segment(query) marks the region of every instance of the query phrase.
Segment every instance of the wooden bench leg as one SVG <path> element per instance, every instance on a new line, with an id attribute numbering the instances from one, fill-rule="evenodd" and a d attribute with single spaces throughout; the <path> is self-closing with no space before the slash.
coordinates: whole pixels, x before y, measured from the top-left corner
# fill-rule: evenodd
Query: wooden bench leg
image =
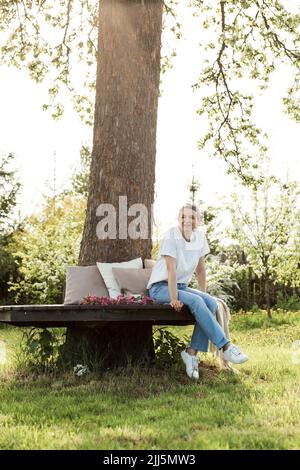
<path id="1" fill-rule="evenodd" d="M 62 349 L 61 359 L 63 364 L 69 364 L 74 365 L 83 363 L 92 367 L 109 368 L 119 366 L 125 366 L 129 364 L 137 364 L 141 363 L 148 364 L 155 359 L 154 347 L 152 333 L 152 325 L 139 322 L 111 322 L 94 328 L 72 326 L 67 328 L 66 341 Z"/>

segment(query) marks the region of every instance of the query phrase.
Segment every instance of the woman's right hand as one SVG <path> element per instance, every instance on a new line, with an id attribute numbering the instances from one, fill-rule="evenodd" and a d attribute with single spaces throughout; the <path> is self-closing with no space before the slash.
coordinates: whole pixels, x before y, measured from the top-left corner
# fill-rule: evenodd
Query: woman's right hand
<path id="1" fill-rule="evenodd" d="M 175 299 L 177 300 L 172 300 L 170 303 L 170 304 L 176 311 L 180 311 L 183 305 L 183 303 L 179 300 Z"/>

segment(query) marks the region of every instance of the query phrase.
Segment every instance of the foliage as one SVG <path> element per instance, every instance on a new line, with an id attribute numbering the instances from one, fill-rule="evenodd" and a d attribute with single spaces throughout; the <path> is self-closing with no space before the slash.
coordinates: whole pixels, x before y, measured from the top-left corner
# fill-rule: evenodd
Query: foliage
<path id="1" fill-rule="evenodd" d="M 175 362 L 179 360 L 181 351 L 184 349 L 189 340 L 187 336 L 180 338 L 178 337 L 165 327 L 156 329 L 154 336 L 154 345 L 156 357 L 156 364 L 163 367 L 170 365 Z"/>
<path id="2" fill-rule="evenodd" d="M 173 67 L 173 58 L 177 55 L 175 46 L 174 45 L 174 41 L 180 40 L 182 37 L 182 31 L 181 33 L 182 26 L 178 20 L 177 9 L 178 4 L 180 0 L 167 0 L 169 1 L 162 0 L 163 4 L 163 17 L 162 38 L 161 61 L 161 73 L 164 74 Z"/>
<path id="3" fill-rule="evenodd" d="M 236 274 L 237 264 L 233 265 L 227 263 L 222 262 L 222 255 L 207 255 L 206 269 L 207 273 L 206 276 L 207 292 L 211 295 L 221 299 L 230 306 L 233 305 L 234 297 L 232 293 L 234 287 L 237 287 Z M 194 274 L 190 283 L 190 287 L 198 289 L 198 283 L 196 275 Z"/>
<path id="4" fill-rule="evenodd" d="M 280 280 L 284 279 L 282 273 L 284 261 L 290 258 L 295 258 L 296 262 L 300 260 L 296 250 L 300 225 L 298 202 L 299 188 L 297 183 L 273 183 L 269 180 L 257 191 L 252 190 L 250 194 L 251 198 L 251 212 L 241 208 L 238 195 L 232 195 L 232 201 L 229 208 L 232 218 L 233 226 L 229 233 L 245 252 L 247 257 L 247 261 L 259 276 L 270 277 Z M 291 269 L 288 281 L 297 285 L 299 274 Z M 285 265 L 288 270 L 288 261 Z"/>
<path id="5" fill-rule="evenodd" d="M 63 0 L 54 3 L 48 2 L 35 2 L 31 1 L 13 2 L 8 0 L 1 2 L 0 33 L 5 32 L 2 36 L 3 40 L 0 56 L 1 63 L 19 68 L 27 69 L 31 78 L 38 83 L 46 82 L 48 86 L 49 101 L 43 105 L 43 109 L 50 111 L 54 119 L 59 119 L 64 112 L 64 102 L 63 95 L 65 91 L 69 91 L 75 109 L 85 124 L 93 125 L 94 111 L 95 79 L 98 50 L 98 0 Z M 170 26 L 165 29 L 177 39 L 181 36 L 180 25 L 176 19 L 174 8 L 177 3 L 173 0 L 164 2 L 164 12 L 171 19 Z M 166 48 L 162 60 L 162 72 L 171 67 L 171 59 L 176 54 L 173 48 Z"/>
<path id="6" fill-rule="evenodd" d="M 277 246 L 277 252 L 278 258 L 275 266 L 276 274 L 276 282 L 285 285 L 289 285 L 294 288 L 300 288 L 300 209 L 298 208 L 291 217 L 290 222 L 292 224 L 290 227 L 290 236 L 285 246 L 285 250 L 281 249 L 284 247 Z M 296 194 L 299 198 L 299 193 Z M 289 223 L 288 219 L 286 223 Z"/>
<path id="7" fill-rule="evenodd" d="M 61 345 L 63 345 L 64 335 L 56 329 L 47 329 L 31 328 L 29 331 L 25 329 L 21 343 L 21 355 L 22 365 L 34 370 L 41 372 L 52 372 L 56 367 L 58 362 Z"/>
<path id="8" fill-rule="evenodd" d="M 286 111 L 294 118 L 298 118 L 300 59 L 299 43 L 300 39 L 299 27 L 300 23 L 300 14 L 289 12 L 282 2 L 275 0 L 262 0 L 253 2 L 241 0 L 213 2 L 206 0 L 192 0 L 195 12 L 201 19 L 202 28 L 207 31 L 203 45 L 201 59 L 204 65 L 198 81 L 194 86 L 195 89 L 200 88 L 204 95 L 198 113 L 206 117 L 209 129 L 199 142 L 199 148 L 203 149 L 207 143 L 211 143 L 210 155 L 221 156 L 227 163 L 229 172 L 240 175 L 244 183 L 256 186 L 263 181 L 264 176 L 257 166 L 254 155 L 263 155 L 267 150 L 265 136 L 253 121 L 252 113 L 254 102 L 253 86 L 263 89 L 267 88 L 270 76 L 281 62 L 290 65 L 291 79 L 295 81 L 291 86 L 284 101 Z"/>
<path id="9" fill-rule="evenodd" d="M 20 184 L 16 176 L 16 172 L 11 166 L 14 158 L 13 153 L 1 158 L 0 165 L 0 303 L 9 300 L 8 296 L 7 287 L 8 282 L 16 278 L 16 263 L 8 248 L 12 235 L 13 231 L 18 229 L 15 223 L 12 222 L 12 212 L 16 205 L 16 198 L 20 188 Z"/>
<path id="10" fill-rule="evenodd" d="M 221 241 L 223 235 L 221 231 L 221 223 L 222 211 L 221 207 L 209 206 L 203 211 L 203 220 L 206 231 L 206 235 L 209 242 L 210 253 L 215 256 L 222 252 L 223 248 Z"/>
<path id="11" fill-rule="evenodd" d="M 16 280 L 17 276 L 17 267 L 15 259 L 8 249 L 8 247 L 12 237 L 12 233 L 11 233 L 0 236 L 0 304 L 11 303 L 13 300 L 11 296 L 8 291 L 8 283 Z"/>
<path id="12" fill-rule="evenodd" d="M 196 179 L 194 174 L 193 173 L 191 182 L 188 184 L 188 188 L 187 188 L 190 194 L 191 203 L 194 205 L 196 196 L 201 186 L 200 182 Z"/>
<path id="13" fill-rule="evenodd" d="M 281 292 L 279 292 L 277 296 L 276 308 L 281 309 L 292 311 L 300 311 L 300 300 L 299 295 L 293 295 L 288 297 L 286 296 Z"/>
<path id="14" fill-rule="evenodd" d="M 299 286 L 299 265 L 300 261 L 299 252 L 299 246 L 300 222 L 298 201 L 299 187 L 297 183 L 291 182 L 285 183 L 275 182 L 271 179 L 266 179 L 264 185 L 258 190 L 250 189 L 251 207 L 247 210 L 241 208 L 240 199 L 237 195 L 232 195 L 232 201 L 229 208 L 232 220 L 232 225 L 227 232 L 246 254 L 247 262 L 257 276 L 265 281 L 265 298 L 267 309 L 270 305 L 269 293 L 271 281 L 294 286 Z"/>
<path id="15" fill-rule="evenodd" d="M 80 168 L 76 170 L 71 180 L 72 192 L 73 193 L 83 196 L 87 199 L 88 195 L 89 187 L 89 177 L 90 173 L 91 155 L 91 150 L 89 146 L 83 145 L 80 150 L 80 154 L 81 160 Z"/>
<path id="16" fill-rule="evenodd" d="M 97 44 L 98 12 L 98 2 L 94 0 L 75 1 L 71 0 L 63 0 L 55 3 L 30 1 L 19 2 L 3 1 L 1 5 L 0 32 L 6 32 L 1 50 L 1 63 L 27 69 L 32 79 L 39 83 L 47 79 L 50 102 L 44 105 L 44 109 L 51 110 L 53 118 L 57 119 L 63 114 L 63 93 L 66 89 L 70 90 L 74 106 L 81 117 L 87 124 L 92 124 L 93 104 L 94 97 Z M 76 66 L 76 73 L 70 73 Z"/>
<path id="17" fill-rule="evenodd" d="M 0 164 L 0 236 L 4 229 L 4 223 L 7 221 L 11 214 L 12 209 L 15 207 L 17 194 L 20 188 L 20 184 L 16 177 L 16 171 L 11 168 L 11 165 L 14 158 L 14 154 L 9 154 L 5 157 L 2 157 Z"/>
<path id="18" fill-rule="evenodd" d="M 22 231 L 15 232 L 9 247 L 10 252 L 18 264 L 19 278 L 10 284 L 10 291 L 14 293 L 16 303 L 58 303 L 62 301 L 63 288 L 65 283 L 65 266 L 77 264 L 84 214 L 86 203 L 84 198 L 67 195 L 61 195 L 53 199 L 46 199 L 44 208 L 39 214 L 30 216 L 24 223 Z"/>
<path id="19" fill-rule="evenodd" d="M 287 113 L 299 122 L 299 88 L 300 68 L 299 35 L 300 15 L 290 11 L 283 3 L 276 0 L 259 0 L 254 2 L 242 0 L 222 0 L 216 3 L 209 0 L 189 0 L 193 15 L 199 17 L 200 27 L 205 31 L 198 55 L 201 59 L 201 71 L 199 79 L 194 85 L 194 89 L 201 89 L 202 97 L 198 113 L 204 115 L 208 124 L 207 132 L 200 139 L 198 148 L 203 149 L 209 143 L 207 150 L 211 156 L 218 156 L 225 160 L 229 172 L 239 175 L 245 184 L 257 186 L 264 178 L 252 157 L 257 154 L 261 155 L 266 152 L 266 141 L 263 131 L 253 122 L 254 88 L 266 89 L 271 73 L 282 63 L 288 64 L 291 75 L 291 84 L 283 101 Z M 89 124 L 93 124 L 93 107 L 95 88 L 95 75 L 97 58 L 98 12 L 99 1 L 95 0 L 63 0 L 59 2 L 31 1 L 14 2 L 5 0 L 1 5 L 0 25 L 3 41 L 0 58 L 1 62 L 21 68 L 27 68 L 31 77 L 37 82 L 48 81 L 50 102 L 43 107 L 52 110 L 53 118 L 58 118 L 63 112 L 62 92 L 66 89 L 70 90 L 75 107 L 84 121 Z M 164 1 L 164 26 L 177 38 L 181 37 L 181 26 L 177 16 L 177 1 Z M 161 70 L 165 71 L 176 52 L 173 47 L 162 57 Z M 145 8 L 147 2 L 139 2 L 139 8 Z M 163 35 L 164 46 L 168 35 Z"/>
<path id="20" fill-rule="evenodd" d="M 156 242 L 155 240 L 152 244 L 151 259 L 156 260 L 158 259 L 158 255 L 160 247 L 160 242 L 158 239 Z"/>

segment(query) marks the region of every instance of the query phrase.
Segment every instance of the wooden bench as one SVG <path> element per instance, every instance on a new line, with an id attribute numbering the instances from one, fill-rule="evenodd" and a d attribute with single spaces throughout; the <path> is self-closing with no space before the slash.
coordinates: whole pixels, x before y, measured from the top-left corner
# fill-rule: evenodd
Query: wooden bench
<path id="1" fill-rule="evenodd" d="M 101 306 L 97 305 L 59 305 L 26 305 L 0 306 L 0 324 L 3 323 L 19 327 L 38 327 L 42 328 L 55 327 L 66 327 L 66 341 L 61 353 L 61 357 L 64 364 L 78 364 L 87 357 L 100 359 L 101 364 L 110 367 L 126 364 L 129 357 L 131 363 L 138 362 L 142 359 L 147 362 L 155 360 L 152 325 L 192 325 L 195 321 L 187 306 L 183 306 L 180 312 L 175 311 L 169 304 L 125 304 Z"/>
<path id="2" fill-rule="evenodd" d="M 92 327 L 98 326 L 104 322 L 129 322 L 146 323 L 149 325 L 189 325 L 194 324 L 194 319 L 187 306 L 183 307 L 180 312 L 175 311 L 169 304 L 147 304 L 143 305 L 137 304 L 127 304 L 100 306 L 98 305 L 72 305 L 54 304 L 52 305 L 24 305 L 0 306 L 0 322 L 17 326 L 54 327 L 67 327 L 71 326 Z"/>

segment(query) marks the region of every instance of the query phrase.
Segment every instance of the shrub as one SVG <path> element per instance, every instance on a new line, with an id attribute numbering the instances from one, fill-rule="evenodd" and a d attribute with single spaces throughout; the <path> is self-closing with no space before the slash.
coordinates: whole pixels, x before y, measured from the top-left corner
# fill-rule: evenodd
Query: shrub
<path id="1" fill-rule="evenodd" d="M 180 339 L 165 327 L 156 329 L 154 336 L 154 344 L 156 356 L 156 362 L 158 366 L 170 365 L 173 363 L 178 361 L 180 357 L 180 352 L 184 349 L 186 341 L 187 343 L 189 338 L 185 337 Z"/>
<path id="2" fill-rule="evenodd" d="M 48 329 L 32 328 L 28 331 L 27 329 L 23 334 L 23 337 L 21 343 L 21 355 L 19 358 L 19 363 L 28 368 L 40 372 L 46 372 L 48 373 L 54 371 L 57 367 L 61 347 L 64 341 L 65 335 L 59 329 Z"/>

